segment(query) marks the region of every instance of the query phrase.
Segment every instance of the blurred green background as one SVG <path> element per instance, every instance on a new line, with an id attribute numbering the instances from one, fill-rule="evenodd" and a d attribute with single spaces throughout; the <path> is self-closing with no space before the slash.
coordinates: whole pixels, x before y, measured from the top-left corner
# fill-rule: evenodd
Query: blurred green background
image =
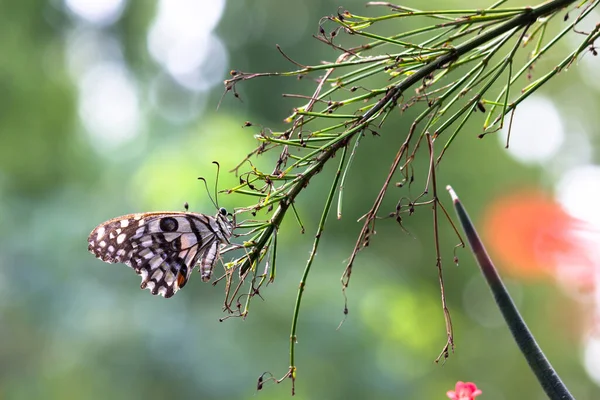
<path id="1" fill-rule="evenodd" d="M 312 181 L 297 203 L 307 231 L 303 236 L 291 217 L 279 232 L 278 279 L 255 299 L 248 318 L 220 321 L 224 286 L 203 284 L 197 274 L 180 294 L 167 300 L 138 289 L 140 280 L 127 266 L 104 264 L 87 252 L 87 235 L 101 221 L 132 212 L 182 209 L 185 201 L 194 212 L 215 213 L 197 176 L 214 177 L 213 159 L 229 171 L 253 149 L 258 128 L 241 128 L 245 120 L 280 130 L 296 101 L 281 98 L 281 93 L 310 92 L 311 82 L 280 78 L 254 80 L 238 86 L 242 101 L 226 95 L 217 111 L 228 70 L 271 71 L 294 68 L 275 50 L 275 43 L 304 65 L 336 58 L 335 51 L 311 38 L 317 31 L 319 17 L 335 13 L 338 7 L 369 15 L 386 10 L 365 9 L 362 1 L 198 0 L 156 1 L 2 0 L 0 11 L 0 399 L 251 399 L 289 398 L 290 382 L 269 384 L 257 394 L 256 379 L 267 370 L 279 378 L 288 370 L 289 329 L 298 285 L 334 169 L 331 165 Z M 364 139 L 346 187 L 343 220 L 330 219 L 306 289 L 298 333 L 296 399 L 442 399 L 458 380 L 475 382 L 483 391 L 482 399 L 541 399 L 545 397 L 515 346 L 468 251 L 459 251 L 460 268 L 452 264 L 453 246 L 459 242 L 448 224 L 441 225 L 447 295 L 454 323 L 456 351 L 442 366 L 433 362 L 446 342 L 432 238 L 431 212 L 423 208 L 404 222 L 409 235 L 391 220 L 379 221 L 373 243 L 358 256 L 348 293 L 349 314 L 342 327 L 344 301 L 339 280 L 362 225 L 355 221 L 370 208 L 411 118 L 390 120 L 377 137 Z M 600 399 L 600 391 L 592 378 L 594 363 L 584 364 L 586 307 L 548 281 L 510 279 L 509 286 L 522 313 L 560 375 L 578 399 Z M 480 114 L 455 142 L 440 171 L 440 185 L 453 184 L 477 224 L 487 203 L 512 188 L 536 185 L 552 188 L 554 178 L 546 164 L 518 162 L 494 136 L 477 140 L 483 118 Z M 572 130 L 585 133 L 588 158 L 597 153 L 598 91 L 588 82 L 586 65 L 577 65 L 543 90 Z M 468 1 L 429 2 L 427 8 L 465 8 L 473 5 Z M 249 204 L 248 199 L 222 195 L 219 201 L 228 209 Z M 238 181 L 232 174 L 221 173 L 220 187 L 231 187 Z M 409 191 L 391 190 L 386 211 Z M 259 158 L 258 163 L 269 170 L 275 154 Z"/>

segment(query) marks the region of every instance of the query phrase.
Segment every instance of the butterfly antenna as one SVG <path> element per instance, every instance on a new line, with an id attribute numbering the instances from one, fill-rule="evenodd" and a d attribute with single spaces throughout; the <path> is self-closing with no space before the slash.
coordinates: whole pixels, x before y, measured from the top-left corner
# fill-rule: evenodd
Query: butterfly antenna
<path id="1" fill-rule="evenodd" d="M 198 177 L 199 180 L 203 181 L 207 193 L 209 198 L 215 207 L 218 209 L 218 205 L 217 204 L 212 197 L 208 188 L 208 186 L 205 178 L 203 177 Z"/>
<path id="2" fill-rule="evenodd" d="M 220 172 L 220 164 L 216 161 L 211 162 L 214 164 L 216 164 L 217 168 L 217 173 L 215 183 L 214 193 L 216 202 L 216 206 L 218 210 L 219 209 L 218 202 L 218 183 Z"/>

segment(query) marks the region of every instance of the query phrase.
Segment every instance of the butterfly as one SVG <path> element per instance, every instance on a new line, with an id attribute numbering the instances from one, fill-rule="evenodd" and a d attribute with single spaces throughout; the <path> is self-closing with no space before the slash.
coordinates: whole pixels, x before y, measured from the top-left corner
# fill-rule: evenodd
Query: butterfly
<path id="1" fill-rule="evenodd" d="M 173 296 L 178 290 L 184 287 L 196 265 L 199 265 L 202 281 L 209 281 L 222 245 L 228 244 L 234 228 L 234 222 L 231 215 L 222 207 L 214 217 L 202 214 L 189 212 L 155 212 L 131 214 L 115 218 L 98 225 L 88 236 L 88 250 L 101 260 L 110 263 L 123 263 L 133 268 L 136 273 L 142 277 L 141 288 L 150 290 L 153 295 L 160 295 L 166 298 Z"/>

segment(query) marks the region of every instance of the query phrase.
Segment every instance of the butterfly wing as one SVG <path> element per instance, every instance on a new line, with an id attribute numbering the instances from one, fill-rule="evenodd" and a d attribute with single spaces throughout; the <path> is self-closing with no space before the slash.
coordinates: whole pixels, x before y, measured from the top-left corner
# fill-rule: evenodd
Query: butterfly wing
<path id="1" fill-rule="evenodd" d="M 218 247 L 225 237 L 213 228 L 220 226 L 215 218 L 201 214 L 177 212 L 155 212 L 157 213 L 132 214 L 112 219 L 96 227 L 91 233 L 88 239 L 88 249 L 98 258 L 109 263 L 123 263 L 134 269 L 142 278 L 141 289 L 148 288 L 153 295 L 161 295 L 166 298 L 171 297 L 186 284 L 197 261 L 206 258 L 205 253 L 214 246 Z"/>

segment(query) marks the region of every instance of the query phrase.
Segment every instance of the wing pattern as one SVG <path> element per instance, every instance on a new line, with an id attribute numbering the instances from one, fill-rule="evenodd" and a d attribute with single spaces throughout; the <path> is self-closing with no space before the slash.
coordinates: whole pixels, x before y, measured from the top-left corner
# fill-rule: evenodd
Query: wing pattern
<path id="1" fill-rule="evenodd" d="M 177 291 L 185 286 L 195 266 L 199 264 L 202 280 L 209 281 L 217 259 L 220 246 L 229 242 L 233 229 L 233 222 L 229 220 L 225 209 L 220 209 L 218 214 L 214 217 L 196 213 L 182 212 L 161 212 L 130 214 L 112 219 L 96 227 L 91 233 L 88 239 L 88 248 L 97 258 L 109 263 L 122 263 L 129 266 L 142 277 L 141 288 L 150 290 L 153 295 L 160 295 L 166 298 L 173 296 Z"/>

